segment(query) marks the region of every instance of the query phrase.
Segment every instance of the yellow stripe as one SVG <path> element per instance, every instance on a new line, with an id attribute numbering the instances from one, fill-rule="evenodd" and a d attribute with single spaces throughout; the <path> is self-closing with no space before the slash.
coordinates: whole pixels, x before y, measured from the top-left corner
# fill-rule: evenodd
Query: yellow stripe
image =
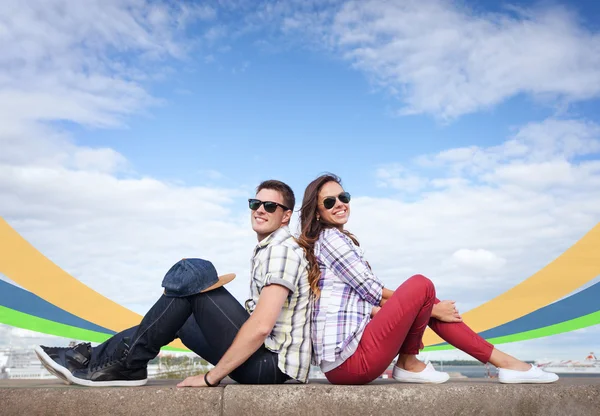
<path id="1" fill-rule="evenodd" d="M 593 229 L 556 259 L 529 278 L 488 302 L 463 314 L 463 320 L 477 333 L 503 324 L 526 315 L 567 295 L 576 289 L 600 275 L 600 222 Z M 424 336 L 423 342 L 427 347 L 444 341 L 428 328 Z"/>
<path id="2" fill-rule="evenodd" d="M 75 315 L 101 326 L 117 331 L 139 324 L 141 316 L 99 294 L 65 272 L 38 251 L 25 240 L 0 217 L 0 272 L 25 288 L 51 303 Z M 580 240 L 551 263 L 528 279 L 488 302 L 464 314 L 463 319 L 477 333 L 519 318 L 560 298 L 600 275 L 600 222 Z M 432 345 L 443 341 L 428 328 L 424 338 L 424 345 Z M 169 345 L 178 348 L 186 348 L 177 340 Z"/>
<path id="3" fill-rule="evenodd" d="M 120 305 L 88 287 L 67 273 L 43 255 L 18 234 L 4 219 L 0 216 L 0 272 L 21 286 L 56 306 L 81 318 L 101 326 L 118 332 L 139 324 L 142 318 L 140 315 Z M 187 349 L 178 339 L 168 345 L 172 347 Z"/>

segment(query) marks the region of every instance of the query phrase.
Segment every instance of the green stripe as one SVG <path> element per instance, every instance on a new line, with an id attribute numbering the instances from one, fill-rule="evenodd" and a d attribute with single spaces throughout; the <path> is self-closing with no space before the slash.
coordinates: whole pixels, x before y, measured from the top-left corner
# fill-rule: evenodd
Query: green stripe
<path id="1" fill-rule="evenodd" d="M 2 306 L 0 306 L 0 322 L 7 325 L 37 332 L 72 339 L 100 343 L 110 338 L 112 335 L 80 328 L 55 322 L 24 313 Z M 163 347 L 162 350 L 182 352 L 187 352 L 190 350 L 170 347 Z"/>
<path id="2" fill-rule="evenodd" d="M 112 336 L 112 335 L 63 324 L 48 320 L 0 306 L 0 323 L 41 333 L 58 336 L 66 338 L 99 343 L 103 342 Z M 491 344 L 501 344 L 528 340 L 545 337 L 572 331 L 595 325 L 600 324 L 600 311 L 598 311 L 587 315 L 557 324 L 537 329 L 510 335 L 488 339 Z M 423 352 L 448 350 L 455 349 L 450 345 L 427 346 Z M 161 350 L 183 352 L 187 352 L 190 350 L 170 347 L 163 347 Z"/>
<path id="3" fill-rule="evenodd" d="M 493 344 L 499 344 L 515 342 L 528 340 L 550 336 L 572 331 L 600 324 L 600 311 L 598 311 L 584 316 L 560 323 L 532 330 L 510 335 L 488 339 L 486 340 Z M 450 345 L 427 346 L 423 351 L 433 351 L 450 350 L 456 348 Z"/>

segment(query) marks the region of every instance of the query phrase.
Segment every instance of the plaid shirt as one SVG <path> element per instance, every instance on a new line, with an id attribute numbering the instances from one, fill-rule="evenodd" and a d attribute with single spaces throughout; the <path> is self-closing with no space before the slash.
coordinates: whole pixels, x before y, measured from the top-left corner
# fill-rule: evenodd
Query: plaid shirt
<path id="1" fill-rule="evenodd" d="M 303 382 L 307 382 L 310 368 L 311 355 L 310 328 L 311 305 L 310 298 L 310 286 L 308 280 L 308 264 L 303 250 L 297 243 L 290 233 L 289 228 L 284 226 L 280 228 L 257 244 L 251 262 L 251 268 L 252 276 L 250 286 L 250 292 L 251 298 L 246 301 L 246 308 L 249 313 L 253 313 L 263 287 L 274 284 L 286 287 L 290 292 L 286 301 L 271 333 L 265 340 L 265 347 L 278 354 L 279 359 L 278 366 L 280 370 L 294 379 Z"/>
<path id="2" fill-rule="evenodd" d="M 327 372 L 340 365 L 356 351 L 365 327 L 370 320 L 370 314 L 373 306 L 378 306 L 382 297 L 383 284 L 373 273 L 363 257 L 362 250 L 346 235 L 334 227 L 321 232 L 314 249 L 316 258 L 321 270 L 321 277 L 318 284 L 322 294 L 314 303 L 311 335 L 313 346 L 313 364 L 320 365 L 323 371 Z"/>

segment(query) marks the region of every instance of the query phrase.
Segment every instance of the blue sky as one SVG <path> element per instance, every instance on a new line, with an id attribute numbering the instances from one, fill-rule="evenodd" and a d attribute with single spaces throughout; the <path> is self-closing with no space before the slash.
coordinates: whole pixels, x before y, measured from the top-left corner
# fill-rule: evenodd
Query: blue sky
<path id="1" fill-rule="evenodd" d="M 299 202 L 308 182 L 326 170 L 340 175 L 354 199 L 349 229 L 358 235 L 371 262 L 387 285 L 396 286 L 413 273 L 425 273 L 465 311 L 494 297 L 549 263 L 600 221 L 600 6 L 595 1 L 555 2 L 338 1 L 246 2 L 242 1 L 174 2 L 122 0 L 79 2 L 64 0 L 8 1 L 0 14 L 0 142 L 0 214 L 57 264 L 105 295 L 143 314 L 160 291 L 159 281 L 175 258 L 192 255 L 211 259 L 219 268 L 239 274 L 231 290 L 241 300 L 245 299 L 248 261 L 254 243 L 245 202 L 259 182 L 270 177 L 284 180 L 294 188 Z M 531 358 L 541 350 L 548 356 L 577 358 L 580 345 L 597 345 L 598 328 L 556 338 L 546 351 L 543 340 L 509 347 Z"/>
<path id="2" fill-rule="evenodd" d="M 123 126 L 108 130 L 73 129 L 77 143 L 93 146 L 109 146 L 127 156 L 137 173 L 147 173 L 166 180 L 182 180 L 191 185 L 200 185 L 211 179 L 202 171 L 227 171 L 226 177 L 212 183 L 237 184 L 236 177 L 246 177 L 251 185 L 267 176 L 283 175 L 299 189 L 318 172 L 333 171 L 376 195 L 382 195 L 372 186 L 375 178 L 356 173 L 355 166 L 360 165 L 375 170 L 379 165 L 406 161 L 421 154 L 432 153 L 444 148 L 478 144 L 487 146 L 502 143 L 516 126 L 554 116 L 593 119 L 598 110 L 597 100 L 576 101 L 565 107 L 560 98 L 539 102 L 525 92 L 509 96 L 495 105 L 448 120 L 441 120 L 431 113 L 402 116 L 395 114 L 402 106 L 402 100 L 375 86 L 364 73 L 353 68 L 338 56 L 311 43 L 305 44 L 271 27 L 266 27 L 235 39 L 226 38 L 193 49 L 183 61 L 168 61 L 168 73 L 157 80 L 142 84 L 163 103 L 125 119 Z M 224 15 L 222 23 L 218 18 L 188 28 L 190 39 L 200 38 L 216 26 L 235 24 L 245 16 L 238 12 Z M 580 2 L 566 6 L 583 20 L 582 27 L 595 28 L 599 9 L 595 2 Z M 480 15 L 491 12 L 506 13 L 507 5 L 500 6 L 495 2 L 484 8 L 480 2 L 465 2 Z M 510 4 L 525 7 L 538 3 L 525 1 Z M 302 162 L 289 164 L 290 157 Z"/>

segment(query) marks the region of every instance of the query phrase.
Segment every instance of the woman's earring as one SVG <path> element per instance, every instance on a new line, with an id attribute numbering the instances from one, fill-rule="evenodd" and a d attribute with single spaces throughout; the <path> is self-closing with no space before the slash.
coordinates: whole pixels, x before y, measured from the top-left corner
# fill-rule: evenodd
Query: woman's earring
<path id="1" fill-rule="evenodd" d="M 316 221 L 320 221 L 320 216 L 317 215 L 316 219 L 318 220 Z"/>

